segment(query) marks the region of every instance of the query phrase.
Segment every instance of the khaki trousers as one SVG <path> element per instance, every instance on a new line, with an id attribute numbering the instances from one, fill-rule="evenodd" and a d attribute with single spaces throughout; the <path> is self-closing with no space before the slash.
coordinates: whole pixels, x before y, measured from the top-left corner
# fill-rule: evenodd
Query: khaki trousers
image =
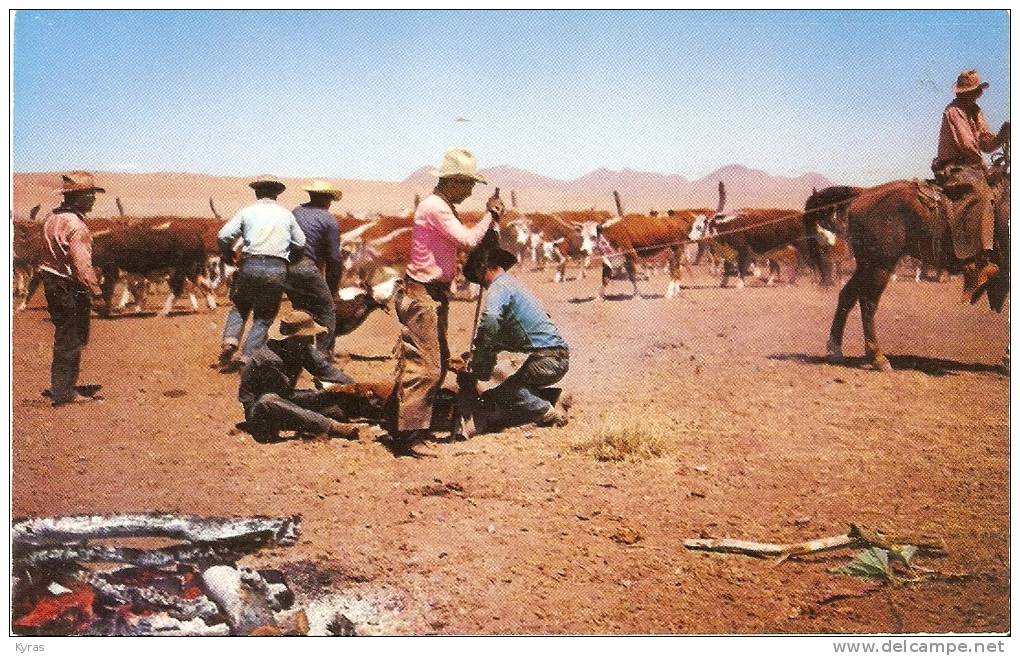
<path id="1" fill-rule="evenodd" d="M 994 194 L 987 181 L 984 166 L 976 165 L 961 166 L 951 165 L 935 171 L 937 180 L 944 189 L 950 200 L 951 210 L 950 222 L 952 238 L 956 257 L 961 260 L 972 258 L 983 250 L 992 250 L 994 246 Z"/>
<path id="2" fill-rule="evenodd" d="M 429 429 L 432 419 L 433 403 L 446 375 L 449 356 L 447 337 L 449 304 L 446 287 L 440 283 L 428 285 L 406 278 L 398 287 L 395 296 L 396 313 L 401 326 L 394 394 L 396 401 L 396 430 L 400 432 Z"/>

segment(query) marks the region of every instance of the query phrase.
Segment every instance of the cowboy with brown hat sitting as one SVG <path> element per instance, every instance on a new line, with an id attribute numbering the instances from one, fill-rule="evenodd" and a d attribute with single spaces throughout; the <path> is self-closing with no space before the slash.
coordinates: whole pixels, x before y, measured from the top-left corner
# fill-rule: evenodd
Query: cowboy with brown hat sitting
<path id="1" fill-rule="evenodd" d="M 997 134 L 992 134 L 977 101 L 989 84 L 981 81 L 977 71 L 971 69 L 960 74 L 954 87 L 956 97 L 944 110 L 939 137 L 937 154 L 931 166 L 937 180 L 952 200 L 951 225 L 953 242 L 956 258 L 966 262 L 964 270 L 967 289 L 979 288 L 1000 272 L 990 256 L 994 246 L 994 225 L 993 192 L 986 178 L 987 172 L 981 153 L 992 153 L 1010 138 L 1010 123 L 1005 121 Z"/>
<path id="2" fill-rule="evenodd" d="M 54 406 L 59 406 L 97 399 L 98 385 L 76 387 L 82 351 L 88 342 L 92 299 L 102 297 L 102 291 L 92 265 L 92 236 L 84 220 L 93 207 L 98 193 L 106 192 L 103 188 L 97 186 L 92 175 L 83 171 L 75 171 L 62 176 L 62 186 L 58 191 L 63 197 L 61 204 L 43 221 L 43 234 L 46 247 L 39 267 L 42 277 L 49 313 L 55 329 L 49 395 Z"/>
<path id="3" fill-rule="evenodd" d="M 241 374 L 238 397 L 244 408 L 247 429 L 260 444 L 280 441 L 279 430 L 293 430 L 314 435 L 322 435 L 352 439 L 357 437 L 358 427 L 338 420 L 345 418 L 343 409 L 336 406 L 337 396 L 314 390 L 296 390 L 296 384 L 302 371 L 307 371 L 319 381 L 338 384 L 353 384 L 353 380 L 330 362 L 322 352 L 314 346 L 314 337 L 326 333 L 326 328 L 316 323 L 307 312 L 293 311 L 281 317 L 269 330 L 267 344 L 253 352 Z"/>

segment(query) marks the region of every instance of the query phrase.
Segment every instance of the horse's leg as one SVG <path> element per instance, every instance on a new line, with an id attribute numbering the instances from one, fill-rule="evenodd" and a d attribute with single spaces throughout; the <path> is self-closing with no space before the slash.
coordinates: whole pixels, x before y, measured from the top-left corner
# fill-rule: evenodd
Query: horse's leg
<path id="1" fill-rule="evenodd" d="M 840 292 L 836 310 L 830 330 L 829 340 L 827 346 L 827 361 L 835 363 L 839 363 L 843 361 L 842 345 L 845 328 L 849 313 L 858 302 L 860 290 L 861 270 L 860 266 L 846 283 Z"/>
<path id="2" fill-rule="evenodd" d="M 864 334 L 866 357 L 871 360 L 871 364 L 877 371 L 891 371 L 892 367 L 888 360 L 879 347 L 874 323 L 874 319 L 880 298 L 889 281 L 891 274 L 891 269 L 876 265 L 868 269 L 868 275 L 862 279 L 860 298 L 861 315 Z"/>

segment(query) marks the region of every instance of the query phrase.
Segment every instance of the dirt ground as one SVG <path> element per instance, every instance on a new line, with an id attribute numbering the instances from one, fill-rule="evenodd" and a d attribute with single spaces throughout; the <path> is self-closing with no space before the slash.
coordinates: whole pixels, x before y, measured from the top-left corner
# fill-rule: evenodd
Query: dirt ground
<path id="1" fill-rule="evenodd" d="M 423 458 L 396 457 L 365 429 L 361 442 L 298 440 L 263 446 L 233 428 L 242 417 L 236 394 L 237 377 L 213 370 L 225 309 L 166 318 L 95 319 L 81 382 L 103 384 L 106 401 L 54 410 L 38 395 L 47 385 L 52 330 L 41 294 L 15 319 L 13 339 L 14 516 L 151 510 L 216 515 L 302 515 L 302 535 L 297 545 L 258 554 L 258 566 L 283 566 L 305 599 L 341 596 L 360 633 L 511 634 L 1009 632 L 1009 378 L 996 370 L 1009 336 L 1007 316 L 957 303 L 960 283 L 892 282 L 878 314 L 880 338 L 897 371 L 886 374 L 821 361 L 837 291 L 804 282 L 796 287 L 717 289 L 705 273 L 697 273 L 679 299 L 662 299 L 663 277 L 642 284 L 648 299 L 598 301 L 596 277 L 556 285 L 548 272 L 525 272 L 521 277 L 537 292 L 572 347 L 571 370 L 562 385 L 576 396 L 571 423 L 565 428 L 519 428 L 462 442 L 438 442 L 422 448 Z M 779 565 L 746 557 L 686 551 L 686 537 L 727 537 L 778 543 L 843 534 L 850 523 L 943 540 L 949 557 L 921 563 L 956 578 L 893 588 L 828 572 L 850 560 L 850 551 L 791 560 Z M 392 375 L 397 319 L 380 311 L 338 345 L 343 367 L 356 378 L 385 379 Z M 625 433 L 660 453 L 638 461 L 600 461 L 583 446 L 600 437 Z M 454 303 L 451 332 L 455 354 L 467 346 L 473 303 Z M 855 310 L 847 328 L 846 353 L 862 353 L 859 316 Z"/>

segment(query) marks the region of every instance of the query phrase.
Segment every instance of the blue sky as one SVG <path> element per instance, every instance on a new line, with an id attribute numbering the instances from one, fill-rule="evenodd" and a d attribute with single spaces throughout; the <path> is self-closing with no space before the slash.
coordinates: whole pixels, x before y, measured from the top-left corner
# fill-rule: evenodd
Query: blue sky
<path id="1" fill-rule="evenodd" d="M 275 11 L 73 12 L 22 11 L 14 17 L 14 170 L 33 171 L 85 168 L 109 171 L 182 171 L 228 175 L 270 172 L 282 175 L 398 180 L 455 145 L 474 149 L 483 167 L 504 163 L 569 180 L 600 166 L 678 173 L 695 179 L 725 164 L 738 163 L 785 176 L 815 170 L 841 182 L 864 184 L 928 173 L 943 109 L 958 71 L 976 67 L 991 84 L 980 102 L 994 130 L 1009 116 L 1009 17 L 1003 11 L 947 12 L 594 12 L 279 12 Z"/>

